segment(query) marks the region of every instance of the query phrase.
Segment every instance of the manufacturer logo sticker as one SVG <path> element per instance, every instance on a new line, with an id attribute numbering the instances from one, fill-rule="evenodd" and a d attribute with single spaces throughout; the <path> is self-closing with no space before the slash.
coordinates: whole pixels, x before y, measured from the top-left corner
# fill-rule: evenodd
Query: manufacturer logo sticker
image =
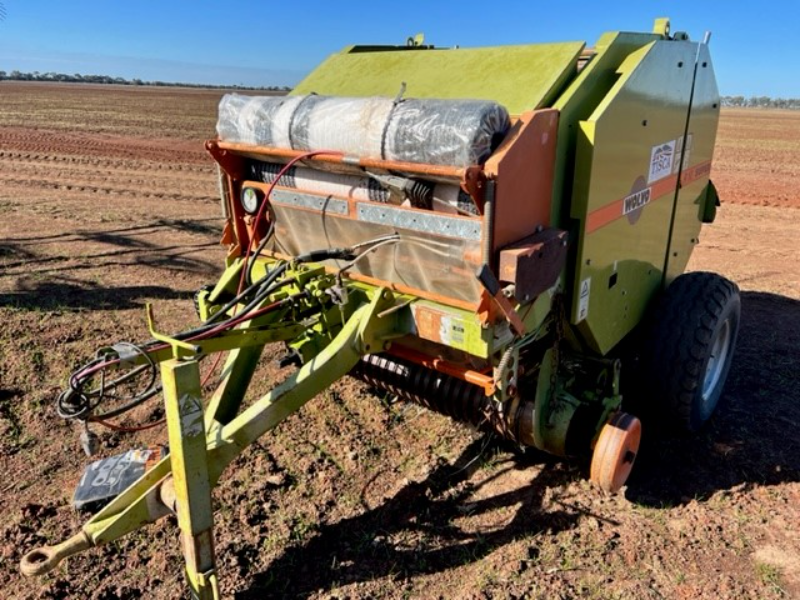
<path id="1" fill-rule="evenodd" d="M 672 174 L 672 170 L 675 156 L 676 139 L 671 141 L 654 146 L 651 150 L 651 155 L 648 179 L 648 184 L 652 183 Z"/>
<path id="2" fill-rule="evenodd" d="M 652 195 L 652 188 L 647 185 L 644 176 L 639 176 L 633 184 L 628 195 L 622 200 L 622 213 L 631 225 L 635 224 L 641 216 L 644 207 L 651 201 Z"/>
<path id="3" fill-rule="evenodd" d="M 642 207 L 650 202 L 651 196 L 651 188 L 648 187 L 644 189 L 633 193 L 623 199 L 623 214 L 626 215 Z"/>

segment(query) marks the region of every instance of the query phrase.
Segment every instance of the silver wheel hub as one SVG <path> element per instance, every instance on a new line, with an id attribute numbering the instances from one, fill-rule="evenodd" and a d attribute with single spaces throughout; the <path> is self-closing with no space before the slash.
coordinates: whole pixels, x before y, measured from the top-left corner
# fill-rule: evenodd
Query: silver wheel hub
<path id="1" fill-rule="evenodd" d="M 702 398 L 705 410 L 712 409 L 713 411 L 714 393 L 721 382 L 722 376 L 729 357 L 730 351 L 732 332 L 731 318 L 727 318 L 717 331 L 716 335 L 712 343 L 711 354 L 708 361 L 703 381 L 702 392 Z"/>

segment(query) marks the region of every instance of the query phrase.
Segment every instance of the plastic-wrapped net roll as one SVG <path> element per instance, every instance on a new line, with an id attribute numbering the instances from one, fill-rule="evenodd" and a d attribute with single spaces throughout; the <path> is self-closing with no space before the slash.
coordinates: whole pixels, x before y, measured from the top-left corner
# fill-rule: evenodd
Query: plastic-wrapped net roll
<path id="1" fill-rule="evenodd" d="M 397 104 L 392 113 L 386 132 L 384 155 L 385 159 L 421 163 L 464 167 L 475 164 L 482 164 L 500 143 L 510 127 L 510 118 L 505 108 L 494 102 L 471 100 L 445 100 L 407 99 Z"/>
<path id="2" fill-rule="evenodd" d="M 289 149 L 293 147 L 290 129 L 292 121 L 299 106 L 304 100 L 305 96 L 293 96 L 284 98 L 282 103 L 274 113 L 271 128 L 272 142 L 275 147 Z"/>
<path id="3" fill-rule="evenodd" d="M 384 132 L 394 106 L 393 100 L 381 97 L 357 98 L 329 97 L 311 95 L 304 98 L 299 104 L 291 123 L 291 140 L 293 149 L 308 151 L 323 149 L 333 149 L 349 155 L 381 158 Z"/>
<path id="4" fill-rule="evenodd" d="M 219 138 L 228 141 L 256 145 L 286 148 L 291 148 L 291 141 L 289 133 L 289 125 L 298 105 L 304 97 L 272 96 L 247 96 L 236 94 L 225 94 L 220 101 L 217 128 Z"/>
<path id="5" fill-rule="evenodd" d="M 223 140 L 236 141 L 240 141 L 239 122 L 239 114 L 243 111 L 246 97 L 232 94 L 225 94 L 220 101 L 218 109 L 218 118 L 216 128 L 218 136 Z"/>
<path id="6" fill-rule="evenodd" d="M 284 97 L 249 97 L 230 95 L 222 98 L 217 130 L 222 140 L 308 151 L 328 149 L 356 156 L 461 167 L 482 163 L 500 143 L 510 126 L 508 112 L 501 106 L 492 102 L 472 100 L 404 100 L 399 102 L 383 97 L 359 98 L 324 97 L 315 95 Z"/>

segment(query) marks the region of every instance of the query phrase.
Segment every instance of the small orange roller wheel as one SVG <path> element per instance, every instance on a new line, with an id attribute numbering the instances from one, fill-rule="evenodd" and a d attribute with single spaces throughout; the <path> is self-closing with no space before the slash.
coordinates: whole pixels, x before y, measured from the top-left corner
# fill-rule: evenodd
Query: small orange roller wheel
<path id="1" fill-rule="evenodd" d="M 639 449 L 641 437 L 641 422 L 635 417 L 625 412 L 616 412 L 603 427 L 598 438 L 592 457 L 590 475 L 590 480 L 608 493 L 616 493 L 625 483 L 629 476 Z"/>

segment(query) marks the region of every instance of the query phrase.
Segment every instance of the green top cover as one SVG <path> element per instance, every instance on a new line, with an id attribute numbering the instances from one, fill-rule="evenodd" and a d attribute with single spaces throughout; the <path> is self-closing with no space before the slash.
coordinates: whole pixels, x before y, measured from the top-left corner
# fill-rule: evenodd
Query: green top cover
<path id="1" fill-rule="evenodd" d="M 514 116 L 528 110 L 549 106 L 558 94 L 564 84 L 576 71 L 577 60 L 584 46 L 583 42 L 560 43 L 478 48 L 438 49 L 410 49 L 402 47 L 350 47 L 328 58 L 295 87 L 292 94 L 318 94 L 332 96 L 396 96 L 405 82 L 406 87 L 405 97 L 412 98 L 465 99 L 492 100 L 502 105 Z"/>

